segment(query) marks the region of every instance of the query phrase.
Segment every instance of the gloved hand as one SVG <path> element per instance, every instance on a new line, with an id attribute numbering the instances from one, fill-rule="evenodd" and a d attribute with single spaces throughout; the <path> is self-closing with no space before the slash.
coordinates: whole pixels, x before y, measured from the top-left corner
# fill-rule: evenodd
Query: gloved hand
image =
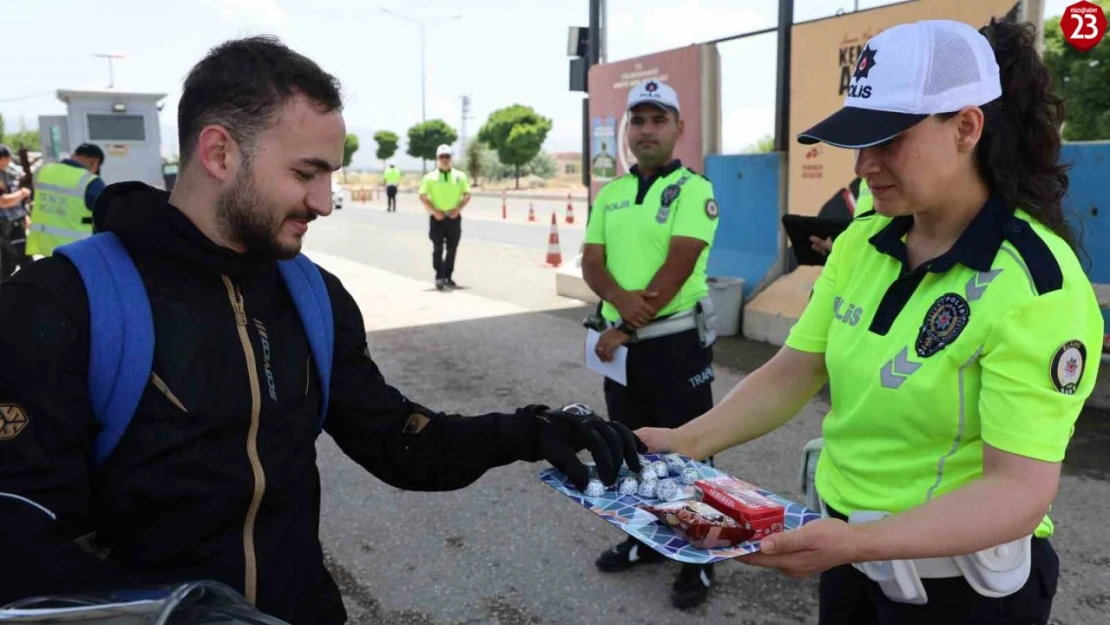
<path id="1" fill-rule="evenodd" d="M 585 491 L 589 480 L 589 468 L 575 456 L 578 451 L 588 448 L 594 458 L 599 478 L 606 486 L 611 486 L 617 479 L 622 462 L 627 464 L 632 471 L 641 471 L 638 453 L 647 451 L 646 446 L 623 424 L 603 419 L 583 404 L 574 404 L 558 409 L 545 409 L 538 412 L 536 418 L 539 424 L 538 433 L 538 452 L 555 467 L 568 476 L 578 490 Z"/>

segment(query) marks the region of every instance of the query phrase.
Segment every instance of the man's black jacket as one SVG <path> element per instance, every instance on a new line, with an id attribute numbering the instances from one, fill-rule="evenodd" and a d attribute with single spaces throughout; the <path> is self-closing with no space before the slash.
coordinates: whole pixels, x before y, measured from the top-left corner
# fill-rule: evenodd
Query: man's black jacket
<path id="1" fill-rule="evenodd" d="M 87 394 L 89 312 L 84 286 L 74 266 L 61 255 L 37 261 L 0 286 L 0 550 L 0 605 L 25 596 L 206 579 L 222 581 L 253 599 L 260 610 L 294 623 L 342 623 L 346 617 L 337 587 L 324 567 L 318 535 L 320 483 L 316 465 L 320 387 L 304 329 L 274 261 L 217 247 L 158 191 L 136 182 L 109 186 L 96 206 L 96 228 L 118 234 L 134 260 L 150 297 L 157 340 L 152 375 L 136 413 L 118 447 L 99 470 L 90 469 L 90 448 L 97 430 Z M 334 310 L 335 346 L 329 409 L 324 428 L 345 453 L 387 484 L 409 490 L 451 490 L 471 484 L 490 468 L 521 460 L 537 460 L 534 408 L 467 418 L 436 413 L 414 404 L 386 382 L 370 356 L 361 312 L 337 278 L 322 270 Z M 92 530 L 111 553 L 106 561 L 85 552 L 72 541 Z"/>

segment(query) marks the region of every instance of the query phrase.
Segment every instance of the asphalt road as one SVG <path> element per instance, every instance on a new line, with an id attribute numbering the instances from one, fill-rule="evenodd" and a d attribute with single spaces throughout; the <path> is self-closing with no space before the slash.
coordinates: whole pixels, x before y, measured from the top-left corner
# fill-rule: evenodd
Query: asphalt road
<path id="1" fill-rule="evenodd" d="M 384 485 L 352 462 L 325 435 L 319 444 L 323 491 L 321 537 L 333 571 L 342 586 L 354 623 L 442 625 L 649 623 L 770 624 L 816 623 L 816 583 L 730 562 L 718 566 L 717 584 L 707 604 L 685 614 L 670 608 L 668 590 L 679 565 L 670 562 L 616 575 L 598 573 L 592 561 L 624 535 L 539 482 L 535 474 L 547 465 L 519 463 L 491 471 L 468 489 L 446 493 L 408 493 Z M 411 196 L 402 196 L 400 212 L 385 214 L 383 202 L 353 204 L 311 225 L 305 251 L 343 280 L 363 308 L 372 353 L 388 379 L 416 401 L 444 411 L 467 414 L 510 409 L 530 403 L 563 404 L 580 400 L 604 412 L 600 378 L 582 366 L 582 304 L 555 295 L 553 270 L 543 267 L 552 206 L 545 204 L 546 224 L 500 219 L 500 199 L 477 198 L 466 214 L 455 278 L 465 289 L 442 293 L 433 290 L 426 222 Z M 1054 511 L 1062 570 L 1054 613 L 1056 624 L 1081 625 L 1103 622 L 1110 605 L 1110 544 L 1104 527 L 1110 511 L 1109 429 L 1105 415 L 1082 417 Z M 818 435 L 827 400 L 819 396 L 786 426 L 760 440 L 717 456 L 721 468 L 783 495 L 797 497 L 798 454 L 805 442 Z M 773 350 L 726 338 L 718 344 L 715 395 L 718 399 Z M 559 208 L 559 231 L 564 258 L 572 257 L 582 237 L 583 211 L 572 227 L 562 222 L 566 204 Z"/>

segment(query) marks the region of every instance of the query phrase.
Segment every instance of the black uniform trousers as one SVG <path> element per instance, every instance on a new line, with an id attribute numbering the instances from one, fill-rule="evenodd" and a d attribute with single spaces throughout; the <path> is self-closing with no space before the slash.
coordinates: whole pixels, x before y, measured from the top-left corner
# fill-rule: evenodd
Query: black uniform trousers
<path id="1" fill-rule="evenodd" d="M 651 339 L 638 343 L 628 344 L 627 375 L 628 386 L 624 386 L 608 378 L 603 383 L 609 417 L 634 430 L 641 427 L 655 427 L 676 428 L 712 409 L 712 346 L 701 347 L 696 328 L 679 333 Z"/>
<path id="2" fill-rule="evenodd" d="M 461 236 L 461 225 L 462 219 L 461 215 L 455 219 L 447 218 L 437 220 L 429 215 L 429 236 L 433 244 L 433 267 L 436 273 L 436 279 L 452 279 L 457 249 Z"/>
<path id="3" fill-rule="evenodd" d="M 396 185 L 386 185 L 387 205 L 387 212 L 396 212 L 396 201 L 398 189 Z"/>
<path id="4" fill-rule="evenodd" d="M 977 625 L 1046 625 L 1049 619 L 1059 573 L 1059 560 L 1048 539 L 1033 538 L 1031 548 L 1032 565 L 1027 583 L 1016 593 L 1000 598 L 985 597 L 976 592 L 963 577 L 922 580 L 928 599 L 926 605 L 914 605 L 892 601 L 884 595 L 878 584 L 850 565 L 845 565 L 823 572 L 820 578 L 819 625 Z M 845 520 L 845 516 L 830 509 L 830 515 Z"/>

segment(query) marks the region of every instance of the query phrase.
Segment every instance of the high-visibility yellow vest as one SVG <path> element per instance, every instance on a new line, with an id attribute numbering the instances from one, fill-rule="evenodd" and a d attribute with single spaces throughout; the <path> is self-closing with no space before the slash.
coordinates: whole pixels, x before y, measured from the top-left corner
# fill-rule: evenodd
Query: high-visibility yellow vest
<path id="1" fill-rule="evenodd" d="M 92 232 L 91 213 L 85 203 L 85 193 L 88 186 L 97 176 L 86 169 L 62 163 L 50 163 L 44 165 L 38 170 L 34 187 L 35 192 L 32 211 L 32 224 L 26 240 L 26 255 L 50 256 L 56 247 L 91 236 Z"/>

